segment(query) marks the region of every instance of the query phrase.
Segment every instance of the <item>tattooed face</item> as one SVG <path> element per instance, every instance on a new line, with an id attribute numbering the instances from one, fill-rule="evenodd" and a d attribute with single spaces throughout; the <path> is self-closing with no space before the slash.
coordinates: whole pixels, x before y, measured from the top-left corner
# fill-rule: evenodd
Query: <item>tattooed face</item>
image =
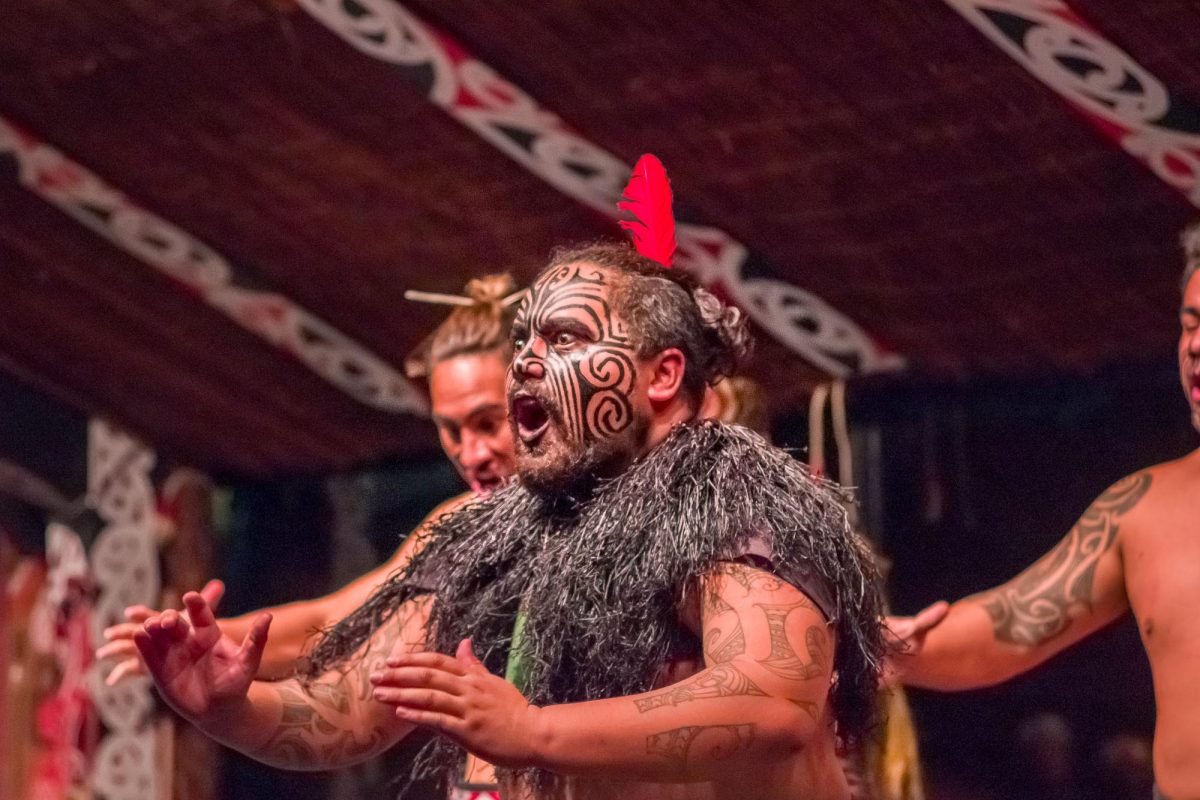
<path id="1" fill-rule="evenodd" d="M 1191 412 L 1192 422 L 1195 428 L 1200 432 L 1200 270 L 1191 277 L 1186 286 L 1180 313 L 1181 333 L 1178 352 L 1181 378 Z"/>
<path id="2" fill-rule="evenodd" d="M 644 447 L 649 416 L 637 400 L 638 360 L 629 340 L 626 324 L 612 305 L 613 273 L 585 262 L 552 267 L 534 283 L 513 324 L 514 359 L 509 371 L 508 388 L 510 417 L 516 441 L 519 474 L 526 483 L 538 489 L 558 489 L 626 462 Z"/>

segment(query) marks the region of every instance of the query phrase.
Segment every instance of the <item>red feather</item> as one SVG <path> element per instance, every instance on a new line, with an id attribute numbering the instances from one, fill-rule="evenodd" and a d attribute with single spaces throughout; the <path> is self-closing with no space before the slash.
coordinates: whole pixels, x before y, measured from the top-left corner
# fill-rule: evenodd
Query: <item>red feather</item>
<path id="1" fill-rule="evenodd" d="M 618 207 L 631 213 L 634 219 L 619 221 L 621 227 L 632 232 L 635 247 L 640 254 L 670 268 L 676 249 L 675 222 L 672 210 L 672 194 L 665 169 L 659 159 L 651 154 L 645 154 L 638 161 Z"/>

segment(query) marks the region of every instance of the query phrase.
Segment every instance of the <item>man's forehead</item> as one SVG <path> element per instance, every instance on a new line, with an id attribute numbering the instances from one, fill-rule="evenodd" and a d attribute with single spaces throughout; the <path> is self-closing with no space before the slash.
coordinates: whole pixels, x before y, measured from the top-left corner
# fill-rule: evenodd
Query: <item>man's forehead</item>
<path id="1" fill-rule="evenodd" d="M 612 269 L 589 262 L 583 261 L 556 265 L 546 270 L 537 278 L 532 287 L 533 293 L 542 293 L 567 290 L 582 285 L 593 286 L 600 290 L 608 290 L 614 282 L 615 273 Z"/>
<path id="2" fill-rule="evenodd" d="M 535 280 L 518 313 L 523 317 L 530 316 L 539 319 L 555 316 L 588 316 L 601 309 L 607 314 L 612 314 L 611 295 L 617 278 L 616 271 L 588 262 L 573 262 L 549 268 Z"/>
<path id="3" fill-rule="evenodd" d="M 1189 309 L 1200 309 L 1200 269 L 1196 269 L 1189 278 L 1187 283 L 1184 288 L 1183 299 L 1182 305 L 1185 310 Z"/>

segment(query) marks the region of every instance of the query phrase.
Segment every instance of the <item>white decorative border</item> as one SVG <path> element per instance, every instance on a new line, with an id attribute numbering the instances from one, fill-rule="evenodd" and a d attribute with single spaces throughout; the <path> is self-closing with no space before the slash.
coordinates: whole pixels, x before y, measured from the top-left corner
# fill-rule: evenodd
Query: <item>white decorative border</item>
<path id="1" fill-rule="evenodd" d="M 1192 204 L 1200 208 L 1200 131 L 1181 128 L 1172 122 L 1172 110 L 1182 106 L 1162 82 L 1083 19 L 1063 0 L 944 0 L 958 13 L 1089 120 L 1104 135 L 1117 143 L 1170 186 L 1184 194 Z M 1193 118 L 1200 119 L 1191 108 Z"/>
<path id="2" fill-rule="evenodd" d="M 185 231 L 138 205 L 82 166 L 0 116 L 0 155 L 10 155 L 17 161 L 19 183 L 121 249 L 177 281 L 245 329 L 296 358 L 321 377 L 362 403 L 387 412 L 426 415 L 427 404 L 423 396 L 401 373 L 362 346 L 283 295 L 236 286 L 233 266 L 224 257 Z"/>
<path id="3" fill-rule="evenodd" d="M 88 470 L 88 506 L 95 509 L 105 524 L 92 546 L 89 555 L 92 578 L 99 593 L 91 617 L 93 642 L 102 642 L 105 627 L 124 621 L 123 608 L 140 603 L 157 608 L 160 598 L 160 571 L 154 529 L 157 502 L 150 474 L 155 461 L 154 454 L 134 439 L 101 420 L 92 420 L 89 427 Z M 105 686 L 104 672 L 94 663 L 89 682 L 91 698 L 107 731 L 97 746 L 91 780 L 98 795 L 109 800 L 146 800 L 160 795 L 155 764 L 156 733 L 150 716 L 154 705 L 147 677 L 127 678 L 114 686 Z"/>
<path id="4" fill-rule="evenodd" d="M 458 43 L 391 0 L 297 0 L 301 8 L 350 45 L 370 57 L 401 67 L 407 78 L 423 86 L 429 100 L 554 188 L 604 215 L 617 218 L 617 204 L 632 167 L 568 127 L 562 119 L 470 54 Z M 710 286 L 715 285 L 780 342 L 835 377 L 902 368 L 903 359 L 880 348 L 857 324 L 814 295 L 790 284 L 768 278 L 744 278 L 743 270 L 748 258 L 747 249 L 722 230 L 680 222 L 677 228 L 679 244 L 676 263 Z"/>

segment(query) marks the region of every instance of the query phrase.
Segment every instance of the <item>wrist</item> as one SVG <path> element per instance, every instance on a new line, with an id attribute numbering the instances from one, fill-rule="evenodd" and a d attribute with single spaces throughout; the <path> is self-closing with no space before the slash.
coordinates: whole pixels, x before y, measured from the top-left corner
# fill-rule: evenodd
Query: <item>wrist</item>
<path id="1" fill-rule="evenodd" d="M 527 747 L 528 751 L 527 761 L 529 766 L 545 769 L 552 769 L 554 740 L 554 728 L 557 716 L 550 707 L 541 707 L 530 704 L 528 707 L 527 724 L 526 728 L 528 737 Z"/>
<path id="2" fill-rule="evenodd" d="M 246 732 L 252 729 L 249 723 L 253 709 L 248 695 L 245 694 L 213 702 L 206 711 L 196 715 L 182 715 L 211 737 L 221 742 L 240 748 L 246 744 L 244 740 Z"/>

